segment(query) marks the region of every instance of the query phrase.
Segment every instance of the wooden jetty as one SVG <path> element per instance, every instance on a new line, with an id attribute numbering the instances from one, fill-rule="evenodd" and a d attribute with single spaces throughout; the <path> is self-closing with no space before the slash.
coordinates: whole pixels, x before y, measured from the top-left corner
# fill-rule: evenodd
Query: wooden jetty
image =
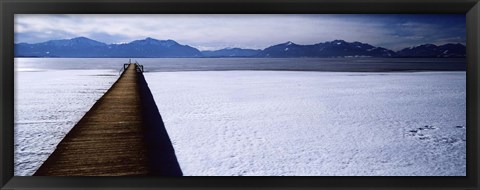
<path id="1" fill-rule="evenodd" d="M 34 175 L 39 176 L 113 176 L 136 175 L 182 175 L 171 144 L 149 90 L 143 77 L 143 66 L 136 64 L 124 64 L 126 68 L 119 78 L 105 94 L 94 105 L 72 129 L 59 144 L 56 149 L 37 171 Z M 158 113 L 146 113 L 146 111 L 153 112 Z"/>

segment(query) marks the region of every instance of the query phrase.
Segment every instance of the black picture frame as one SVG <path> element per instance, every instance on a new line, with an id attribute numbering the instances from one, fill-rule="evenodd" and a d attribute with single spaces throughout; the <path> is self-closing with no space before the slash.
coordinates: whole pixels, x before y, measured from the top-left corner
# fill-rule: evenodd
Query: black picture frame
<path id="1" fill-rule="evenodd" d="M 480 38 L 480 4 L 478 0 L 80 0 L 0 0 L 1 23 L 0 56 L 1 60 L 0 69 L 0 120 L 1 124 L 0 133 L 0 189 L 148 189 L 152 188 L 165 189 L 310 189 L 463 189 L 479 189 L 479 170 L 478 163 L 480 151 L 478 138 L 480 134 L 478 128 L 479 86 L 478 81 L 480 72 L 479 68 Z M 341 13 L 366 13 L 370 14 L 391 13 L 457 13 L 466 14 L 467 26 L 467 161 L 467 175 L 463 177 L 312 177 L 155 177 L 151 176 L 143 177 L 21 177 L 13 176 L 13 147 L 14 69 L 13 64 L 14 52 L 14 14 L 75 14 L 173 14 L 177 13 L 198 14 L 204 13 L 233 14 L 267 13 L 272 14 Z"/>

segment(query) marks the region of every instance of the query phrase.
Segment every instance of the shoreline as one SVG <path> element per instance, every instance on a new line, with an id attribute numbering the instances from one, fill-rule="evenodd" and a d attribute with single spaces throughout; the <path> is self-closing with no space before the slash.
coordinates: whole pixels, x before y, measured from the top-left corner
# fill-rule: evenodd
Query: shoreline
<path id="1" fill-rule="evenodd" d="M 305 71 L 328 72 L 407 72 L 466 71 L 467 65 L 465 59 L 449 58 L 438 58 L 430 59 L 418 58 L 414 59 L 374 58 L 360 58 L 356 59 L 348 58 L 261 58 L 257 59 L 253 58 L 162 58 L 146 59 L 142 58 L 140 59 L 132 59 L 144 65 L 146 72 L 166 72 L 189 71 L 229 71 L 233 70 L 260 71 Z M 15 58 L 15 66 L 20 68 L 35 69 L 60 69 L 64 70 L 69 69 L 110 69 L 117 70 L 121 67 L 121 63 L 129 61 L 128 59 L 114 58 L 101 58 L 89 59 L 67 58 Z"/>

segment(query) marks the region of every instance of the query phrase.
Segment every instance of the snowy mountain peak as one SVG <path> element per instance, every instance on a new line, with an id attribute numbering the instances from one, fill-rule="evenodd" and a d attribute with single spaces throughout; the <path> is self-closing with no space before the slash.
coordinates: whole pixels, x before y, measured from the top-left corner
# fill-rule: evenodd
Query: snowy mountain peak
<path id="1" fill-rule="evenodd" d="M 84 37 L 78 37 L 74 38 L 70 39 L 70 40 L 83 41 L 90 41 L 91 39 Z"/>
<path id="2" fill-rule="evenodd" d="M 146 43 L 150 44 L 154 44 L 159 42 L 159 40 L 152 38 L 148 37 L 142 40 L 138 40 L 132 42 Z"/>
<path id="3" fill-rule="evenodd" d="M 419 47 L 424 47 L 429 48 L 438 47 L 436 45 L 432 44 L 423 44 L 425 45 L 416 46 Z"/>
<path id="4" fill-rule="evenodd" d="M 168 39 L 170 40 L 160 40 L 149 37 L 146 38 L 142 40 L 138 40 L 131 42 L 132 44 L 145 45 L 154 45 L 158 46 L 169 47 L 174 45 L 178 45 L 179 44 L 175 41 Z"/>
<path id="5" fill-rule="evenodd" d="M 51 45 L 59 47 L 64 47 L 83 46 L 106 46 L 106 44 L 101 42 L 96 41 L 85 37 L 78 37 L 76 38 L 60 40 L 53 40 L 42 43 L 40 44 L 47 45 Z"/>
<path id="6" fill-rule="evenodd" d="M 164 40 L 159 42 L 164 46 L 169 47 L 175 45 L 179 45 L 176 41 L 168 39 L 169 40 Z"/>
<path id="7" fill-rule="evenodd" d="M 347 43 L 346 41 L 342 40 L 335 40 L 330 43 L 332 43 L 338 45 L 344 44 Z"/>
<path id="8" fill-rule="evenodd" d="M 405 48 L 397 52 L 397 54 L 401 57 L 465 57 L 466 55 L 466 48 L 464 45 L 460 44 L 447 44 L 436 46 L 438 45 L 430 44 L 425 44 L 421 45 L 407 48 Z"/>

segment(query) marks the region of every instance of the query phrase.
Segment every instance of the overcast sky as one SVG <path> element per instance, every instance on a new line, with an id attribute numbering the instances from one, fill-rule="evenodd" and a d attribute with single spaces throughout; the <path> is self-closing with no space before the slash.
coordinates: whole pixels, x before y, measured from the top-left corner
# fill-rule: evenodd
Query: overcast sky
<path id="1" fill-rule="evenodd" d="M 106 43 L 122 43 L 149 37 L 161 40 L 172 39 L 181 44 L 189 45 L 202 50 L 212 50 L 233 47 L 263 49 L 269 46 L 290 41 L 299 44 L 312 44 L 339 39 L 351 42 L 358 41 L 395 50 L 401 48 L 430 43 L 434 44 L 457 43 L 465 44 L 466 35 L 465 28 L 465 15 L 461 14 L 425 15 L 381 15 L 353 15 L 349 14 L 337 15 L 322 14 L 318 15 L 40 15 L 15 15 L 15 42 L 37 43 L 57 39 L 68 39 L 82 36 Z"/>

